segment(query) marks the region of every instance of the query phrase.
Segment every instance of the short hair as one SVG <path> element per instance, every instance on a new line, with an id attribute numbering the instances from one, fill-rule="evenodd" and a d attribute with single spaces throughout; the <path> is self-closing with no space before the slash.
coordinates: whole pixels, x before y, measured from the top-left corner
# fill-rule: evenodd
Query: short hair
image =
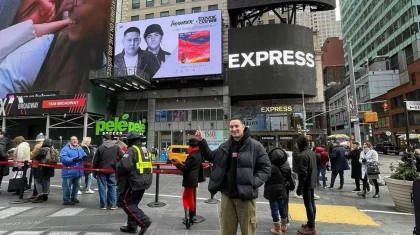
<path id="1" fill-rule="evenodd" d="M 245 124 L 244 120 L 241 118 L 238 117 L 234 117 L 230 119 L 229 122 L 234 120 L 238 120 L 242 123 L 240 124 Z"/>
<path id="2" fill-rule="evenodd" d="M 101 137 L 106 140 L 110 140 L 111 138 L 111 136 L 109 134 L 105 134 Z"/>
<path id="3" fill-rule="evenodd" d="M 124 35 L 125 37 L 127 33 L 134 32 L 139 34 L 140 36 L 140 29 L 139 29 L 136 27 L 132 27 L 128 28 L 127 30 L 125 30 Z"/>
<path id="4" fill-rule="evenodd" d="M 17 138 L 16 136 L 14 140 L 16 144 L 16 145 L 20 145 L 19 144 L 26 141 L 23 136 L 17 136 Z"/>

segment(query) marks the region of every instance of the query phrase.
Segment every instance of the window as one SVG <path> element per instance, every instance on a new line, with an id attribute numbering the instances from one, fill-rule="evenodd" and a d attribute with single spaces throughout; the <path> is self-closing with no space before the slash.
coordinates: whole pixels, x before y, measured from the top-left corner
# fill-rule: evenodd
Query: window
<path id="1" fill-rule="evenodd" d="M 417 74 L 413 73 L 411 75 L 411 80 L 412 86 L 415 86 L 416 84 L 416 75 Z"/>
<path id="2" fill-rule="evenodd" d="M 145 14 L 145 19 L 153 19 L 154 17 L 154 13 L 149 13 L 151 14 Z"/>
<path id="3" fill-rule="evenodd" d="M 154 0 L 146 0 L 146 7 L 153 7 L 154 5 Z"/>
<path id="4" fill-rule="evenodd" d="M 192 13 L 197 13 L 201 12 L 201 7 L 196 7 L 192 8 Z"/>
<path id="5" fill-rule="evenodd" d="M 176 3 L 181 3 L 185 2 L 185 0 L 176 0 Z"/>
<path id="6" fill-rule="evenodd" d="M 401 95 L 391 98 L 391 108 L 399 108 L 404 106 L 403 99 L 403 97 L 404 96 Z"/>
<path id="7" fill-rule="evenodd" d="M 132 9 L 139 9 L 140 7 L 140 0 L 133 0 L 132 3 Z"/>
<path id="8" fill-rule="evenodd" d="M 131 16 L 131 21 L 138 21 L 139 19 L 139 15 L 135 15 L 137 16 Z"/>
<path id="9" fill-rule="evenodd" d="M 205 109 L 204 112 L 204 121 L 209 121 L 211 120 L 210 117 L 211 119 L 210 115 L 210 111 L 212 110 L 208 109 Z"/>
<path id="10" fill-rule="evenodd" d="M 214 5 L 209 5 L 208 7 L 208 11 L 211 11 L 218 10 L 218 5 L 216 4 Z"/>
<path id="11" fill-rule="evenodd" d="M 269 24 L 275 24 L 275 20 L 274 19 L 270 19 L 269 22 Z"/>
<path id="12" fill-rule="evenodd" d="M 217 109 L 217 118 L 215 119 L 220 120 L 224 120 L 224 110 L 222 109 Z"/>
<path id="13" fill-rule="evenodd" d="M 161 5 L 169 4 L 169 0 L 161 0 Z"/>
<path id="14" fill-rule="evenodd" d="M 185 13 L 185 9 L 180 9 L 176 10 L 176 15 L 184 15 Z"/>
<path id="15" fill-rule="evenodd" d="M 165 17 L 169 16 L 169 11 L 163 11 L 165 12 L 160 12 L 160 17 Z"/>

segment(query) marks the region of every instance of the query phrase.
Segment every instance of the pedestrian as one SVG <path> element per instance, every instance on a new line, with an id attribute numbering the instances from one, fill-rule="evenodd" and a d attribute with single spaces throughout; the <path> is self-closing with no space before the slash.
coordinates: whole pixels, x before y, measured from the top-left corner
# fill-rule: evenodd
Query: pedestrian
<path id="1" fill-rule="evenodd" d="M 361 168 L 362 172 L 361 176 L 363 179 L 363 191 L 358 193 L 358 195 L 364 197 L 365 199 L 368 184 L 368 180 L 371 179 L 374 184 L 376 192 L 373 198 L 378 198 L 380 197 L 379 192 L 379 185 L 377 179 L 379 178 L 379 174 L 373 175 L 369 175 L 367 171 L 368 166 L 374 166 L 378 167 L 378 153 L 374 150 L 372 149 L 372 145 L 368 142 L 367 142 L 363 144 L 363 150 L 361 153 L 359 161 L 361 164 Z"/>
<path id="2" fill-rule="evenodd" d="M 255 199 L 258 198 L 258 188 L 262 186 L 268 178 L 271 170 L 271 165 L 267 154 L 261 143 L 251 138 L 249 128 L 245 126 L 243 121 L 237 118 L 232 118 L 229 123 L 230 138 L 219 146 L 216 150 L 211 151 L 205 139 L 203 139 L 200 127 L 197 128 L 196 134 L 196 138 L 199 142 L 200 151 L 205 160 L 213 163 L 208 189 L 213 195 L 220 191 L 222 195 L 221 202 L 220 225 L 221 223 L 221 235 L 231 235 L 237 233 L 238 222 L 239 223 L 242 235 L 252 235 L 256 234 L 256 203 Z"/>
<path id="3" fill-rule="evenodd" d="M 315 152 L 317 160 L 317 186 L 319 187 L 321 186 L 320 182 L 320 178 L 322 178 L 322 182 L 323 182 L 322 186 L 325 190 L 326 186 L 326 166 L 329 161 L 328 153 L 326 151 L 322 146 L 318 146 L 317 148 L 316 146 Z"/>
<path id="4" fill-rule="evenodd" d="M 91 144 L 91 138 L 89 137 L 85 137 L 87 138 L 84 138 L 81 144 L 82 149 L 83 149 L 86 155 L 86 156 L 83 160 L 83 164 L 85 168 L 92 168 L 94 153 Z M 92 189 L 92 180 L 93 174 L 91 170 L 86 170 L 84 171 L 85 183 L 85 193 L 88 194 L 94 194 L 94 192 Z"/>
<path id="5" fill-rule="evenodd" d="M 45 141 L 45 135 L 44 137 L 43 133 L 39 133 L 36 137 L 35 141 L 36 141 L 35 145 L 33 149 L 30 154 L 30 158 L 32 162 L 31 171 L 32 176 L 34 177 L 36 174 L 36 173 L 38 166 L 38 161 L 35 160 L 35 158 L 42 147 L 43 143 L 44 139 Z M 38 192 L 36 187 L 36 183 L 34 180 L 33 190 L 32 195 L 26 198 L 29 200 L 36 199 L 38 195 Z"/>
<path id="6" fill-rule="evenodd" d="M 8 146 L 9 142 L 8 135 L 6 132 L 2 131 L 0 133 L 0 161 L 7 162 L 8 160 L 8 153 L 7 155 L 8 150 Z M 3 177 L 9 175 L 9 165 L 7 164 L 0 164 L 0 194 L 1 192 L 1 184 Z"/>
<path id="7" fill-rule="evenodd" d="M 344 185 L 344 170 L 350 170 L 347 159 L 345 157 L 346 149 L 341 145 L 336 142 L 335 143 L 330 156 L 331 168 L 332 171 L 331 176 L 331 180 L 329 188 L 333 188 L 337 175 L 341 176 L 340 177 L 340 185 L 339 190 L 342 190 Z"/>
<path id="8" fill-rule="evenodd" d="M 304 204 L 306 209 L 307 219 L 307 223 L 302 225 L 298 232 L 299 234 L 306 235 L 311 235 L 316 234 L 315 222 L 316 214 L 316 209 L 314 195 L 314 190 L 317 185 L 317 160 L 314 152 L 309 149 L 309 142 L 305 136 L 300 136 L 296 139 L 296 143 L 300 151 L 299 172 L 298 177 L 299 179 L 297 188 L 296 193 L 303 196 Z"/>
<path id="9" fill-rule="evenodd" d="M 135 132 L 131 132 L 127 134 L 126 141 L 128 147 L 127 151 L 116 165 L 116 171 L 118 174 L 118 181 L 117 185 L 118 189 L 118 206 L 124 210 L 128 217 L 126 225 L 120 227 L 120 232 L 137 233 L 137 228 L 139 225 L 141 229 L 138 235 L 144 235 L 152 223 L 152 219 L 145 214 L 138 206 L 145 192 L 152 184 L 152 173 L 153 169 L 151 160 L 148 156 L 148 152 L 146 148 L 142 147 L 142 143 L 146 141 L 146 137 Z"/>
<path id="10" fill-rule="evenodd" d="M 360 180 L 363 180 L 362 175 L 361 167 L 361 163 L 359 161 L 362 150 L 360 148 L 360 143 L 358 142 L 353 142 L 352 148 L 350 152 L 346 157 L 347 159 L 351 160 L 351 178 L 355 180 L 355 182 L 356 188 L 351 192 L 356 192 L 356 193 L 361 191 L 360 186 Z"/>
<path id="11" fill-rule="evenodd" d="M 116 203 L 117 195 L 116 187 L 115 172 L 94 172 L 94 176 L 97 180 L 98 184 L 98 190 L 100 198 L 100 209 L 106 209 L 108 208 L 112 210 L 117 209 Z M 123 153 L 120 147 L 113 142 L 110 135 L 106 134 L 102 136 L 103 143 L 98 149 L 95 154 L 93 164 L 93 168 L 112 170 L 113 169 L 111 165 L 113 163 L 114 165 L 117 161 L 117 157 L 122 157 Z"/>
<path id="12" fill-rule="evenodd" d="M 50 187 L 50 178 L 54 177 L 55 172 L 55 168 L 46 166 L 38 166 L 38 169 L 34 178 L 35 178 L 35 182 L 39 191 L 38 197 L 34 200 L 31 202 L 36 203 L 40 203 L 48 200 L 49 191 Z M 50 139 L 44 139 L 42 147 L 34 159 L 42 163 L 43 163 L 45 158 L 46 158 L 48 153 L 53 146 L 53 141 Z"/>
<path id="13" fill-rule="evenodd" d="M 288 214 L 286 206 L 290 188 L 294 183 L 292 179 L 291 170 L 290 166 L 287 160 L 287 153 L 283 149 L 279 148 L 272 148 L 268 154 L 271 164 L 271 174 L 270 176 L 264 185 L 264 198 L 268 200 L 270 205 L 272 219 L 275 227 L 270 229 L 271 233 L 278 235 L 282 235 L 282 232 L 286 232 L 288 230 L 287 221 Z"/>
<path id="14" fill-rule="evenodd" d="M 182 199 L 184 210 L 185 218 L 185 222 L 187 229 L 194 223 L 193 219 L 195 208 L 194 197 L 195 191 L 198 186 L 199 180 L 199 174 L 200 166 L 202 163 L 202 158 L 198 146 L 198 142 L 195 138 L 191 138 L 188 142 L 189 148 L 187 149 L 188 155 L 186 159 L 184 164 L 175 159 L 172 162 L 179 170 L 183 172 L 183 176 L 182 185 L 184 188 Z"/>
<path id="15" fill-rule="evenodd" d="M 30 159 L 30 147 L 28 143 L 24 138 L 23 136 L 16 136 L 14 140 L 16 148 L 12 148 L 8 151 L 8 155 L 12 155 L 13 159 L 14 162 L 12 170 L 15 174 L 14 176 L 15 178 L 19 178 L 23 177 L 23 174 L 26 173 L 26 169 L 25 172 L 22 167 L 23 167 L 24 163 L 22 163 L 22 162 L 31 160 Z M 18 191 L 15 191 L 14 195 L 19 195 L 20 191 L 21 190 L 16 190 Z"/>
<path id="16" fill-rule="evenodd" d="M 83 168 L 83 159 L 86 155 L 82 148 L 78 145 L 78 139 L 75 135 L 70 138 L 70 143 L 66 144 L 62 149 L 60 153 L 60 160 L 63 166 L 62 173 L 63 182 L 62 180 L 63 194 L 63 205 L 74 205 L 80 202 L 77 198 L 78 192 L 80 186 L 81 178 L 83 174 L 83 170 L 67 168 L 65 167 L 74 167 Z"/>
<path id="17" fill-rule="evenodd" d="M 414 156 L 416 163 L 416 171 L 419 172 L 420 172 L 420 149 L 415 149 L 414 152 Z"/>
<path id="18" fill-rule="evenodd" d="M 299 162 L 300 159 L 299 158 L 300 151 L 299 150 L 297 147 L 295 147 L 292 152 L 292 172 L 293 172 L 292 176 L 296 181 L 298 180 Z M 297 187 L 295 188 L 294 197 L 298 199 L 303 199 L 303 197 L 296 194 Z"/>

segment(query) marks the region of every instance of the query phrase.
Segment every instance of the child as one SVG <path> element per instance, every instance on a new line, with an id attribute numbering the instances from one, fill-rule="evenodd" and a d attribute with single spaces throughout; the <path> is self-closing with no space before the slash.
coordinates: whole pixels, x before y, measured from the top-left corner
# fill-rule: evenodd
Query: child
<path id="1" fill-rule="evenodd" d="M 271 163 L 271 175 L 265 184 L 264 189 L 264 198 L 269 200 L 274 227 L 270 230 L 272 234 L 279 235 L 288 230 L 287 223 L 287 218 L 288 214 L 286 209 L 286 205 L 288 197 L 288 191 L 293 190 L 294 186 L 294 182 L 292 181 L 291 170 L 289 163 L 287 161 L 287 153 L 282 149 L 278 148 L 274 148 L 268 153 Z"/>
<path id="2" fill-rule="evenodd" d="M 188 143 L 189 146 L 188 151 L 188 155 L 184 164 L 181 163 L 177 160 L 173 160 L 173 164 L 180 170 L 183 172 L 183 177 L 182 186 L 184 187 L 184 191 L 182 197 L 183 204 L 185 215 L 185 223 L 188 230 L 193 223 L 193 212 L 195 211 L 194 196 L 194 191 L 198 186 L 200 165 L 202 164 L 202 158 L 198 146 L 198 142 L 195 138 L 191 138 Z"/>

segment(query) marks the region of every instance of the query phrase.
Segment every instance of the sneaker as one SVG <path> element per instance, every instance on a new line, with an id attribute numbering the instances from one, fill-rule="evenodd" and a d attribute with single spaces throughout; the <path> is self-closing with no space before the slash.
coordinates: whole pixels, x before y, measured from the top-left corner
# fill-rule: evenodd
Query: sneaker
<path id="1" fill-rule="evenodd" d="M 82 193 L 79 189 L 77 194 L 79 195 L 83 194 Z"/>
<path id="2" fill-rule="evenodd" d="M 335 188 L 332 186 L 328 186 L 329 189 Z"/>
<path id="3" fill-rule="evenodd" d="M 328 187 L 324 185 L 323 188 L 324 189 L 326 189 Z"/>
<path id="4" fill-rule="evenodd" d="M 303 199 L 303 196 L 298 196 L 295 192 L 294 197 L 298 199 Z"/>
<path id="5" fill-rule="evenodd" d="M 93 190 L 90 189 L 84 193 L 88 194 L 94 194 L 95 192 Z"/>
<path id="6" fill-rule="evenodd" d="M 361 192 L 361 190 L 356 188 L 356 190 L 355 188 L 352 192 L 354 193 Z"/>
<path id="7" fill-rule="evenodd" d="M 122 226 L 120 227 L 120 231 L 126 233 L 137 233 L 137 228 L 131 227 L 127 225 Z"/>
<path id="8" fill-rule="evenodd" d="M 100 206 L 99 208 L 103 210 L 106 210 L 108 208 L 105 206 Z"/>
<path id="9" fill-rule="evenodd" d="M 314 196 L 314 200 L 319 200 L 320 198 L 320 196 L 316 195 L 315 193 Z"/>
<path id="10" fill-rule="evenodd" d="M 118 209 L 118 206 L 114 205 L 109 207 L 110 210 L 114 210 Z"/>
<path id="11" fill-rule="evenodd" d="M 148 221 L 144 222 L 144 227 L 142 227 L 138 235 L 144 235 L 147 231 L 150 226 L 151 226 L 152 222 L 152 221 L 150 218 Z"/>
<path id="12" fill-rule="evenodd" d="M 72 199 L 71 201 L 75 203 L 79 203 L 81 202 L 77 199 Z"/>
<path id="13" fill-rule="evenodd" d="M 69 202 L 63 202 L 62 206 L 63 205 L 75 205 L 75 203 L 71 201 L 67 201 Z"/>

